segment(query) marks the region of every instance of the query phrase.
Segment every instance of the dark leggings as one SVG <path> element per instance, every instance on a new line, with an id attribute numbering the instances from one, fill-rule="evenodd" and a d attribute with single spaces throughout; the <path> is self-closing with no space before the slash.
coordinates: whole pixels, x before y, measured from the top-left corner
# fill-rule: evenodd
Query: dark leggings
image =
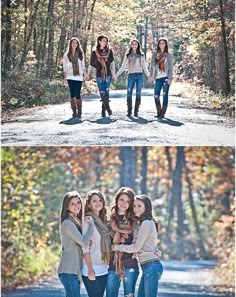
<path id="1" fill-rule="evenodd" d="M 71 98 L 81 99 L 81 95 L 82 81 L 79 81 L 67 79 L 70 91 Z"/>
<path id="2" fill-rule="evenodd" d="M 88 277 L 84 276 L 83 277 L 83 281 L 87 291 L 89 297 L 103 297 L 104 293 L 106 287 L 108 274 L 100 276 L 96 276 L 96 280 L 89 280 Z"/>

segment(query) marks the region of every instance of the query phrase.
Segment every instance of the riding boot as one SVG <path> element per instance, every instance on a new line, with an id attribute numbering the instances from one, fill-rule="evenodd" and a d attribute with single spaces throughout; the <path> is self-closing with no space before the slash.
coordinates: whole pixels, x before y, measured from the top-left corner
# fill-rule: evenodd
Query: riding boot
<path id="1" fill-rule="evenodd" d="M 132 114 L 132 100 L 127 100 L 127 116 L 131 116 Z"/>
<path id="2" fill-rule="evenodd" d="M 105 94 L 102 94 L 101 97 L 103 103 L 105 107 L 105 108 L 107 111 L 110 117 L 111 114 L 112 116 L 112 110 L 110 109 L 109 100 L 109 95 Z"/>
<path id="3" fill-rule="evenodd" d="M 160 117 L 161 113 L 161 106 L 156 104 L 157 117 Z"/>
<path id="4" fill-rule="evenodd" d="M 71 98 L 70 101 L 71 107 L 73 114 L 72 112 L 72 117 L 75 118 L 76 116 L 76 103 L 74 98 Z"/>
<path id="5" fill-rule="evenodd" d="M 102 103 L 102 112 L 101 113 L 102 117 L 106 117 L 106 109 L 104 103 Z"/>
<path id="6" fill-rule="evenodd" d="M 82 110 L 82 99 L 76 99 L 77 111 L 77 117 L 80 118 L 81 118 Z"/>
<path id="7" fill-rule="evenodd" d="M 164 118 L 167 108 L 167 106 L 163 106 L 161 110 L 160 118 Z"/>
<path id="8" fill-rule="evenodd" d="M 136 117 L 138 117 L 139 108 L 140 104 L 140 100 L 135 99 L 137 100 L 135 102 L 134 115 Z"/>

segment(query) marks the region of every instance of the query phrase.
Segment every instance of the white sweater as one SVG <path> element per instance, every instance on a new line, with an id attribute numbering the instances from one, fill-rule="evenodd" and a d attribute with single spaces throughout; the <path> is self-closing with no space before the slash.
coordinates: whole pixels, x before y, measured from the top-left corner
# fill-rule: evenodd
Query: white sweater
<path id="1" fill-rule="evenodd" d="M 94 229 L 93 233 L 90 238 L 92 243 L 88 246 L 84 248 L 83 249 L 83 253 L 90 253 L 91 260 L 96 277 L 97 276 L 108 274 L 108 265 L 102 261 L 102 257 L 100 244 L 101 240 L 101 236 L 96 227 L 94 223 Z M 82 275 L 87 276 L 88 276 L 88 268 L 84 260 L 83 259 Z M 85 222 L 82 227 L 83 227 L 82 233 L 85 235 L 87 231 L 89 226 L 88 223 Z"/>
<path id="2" fill-rule="evenodd" d="M 74 80 L 79 81 L 83 81 L 83 74 L 85 71 L 85 62 L 83 57 L 82 62 L 79 58 L 78 60 L 79 70 L 80 75 L 73 75 L 73 68 L 72 64 L 69 60 L 67 54 L 66 52 L 63 56 L 63 69 L 65 73 L 66 71 L 66 79 Z"/>

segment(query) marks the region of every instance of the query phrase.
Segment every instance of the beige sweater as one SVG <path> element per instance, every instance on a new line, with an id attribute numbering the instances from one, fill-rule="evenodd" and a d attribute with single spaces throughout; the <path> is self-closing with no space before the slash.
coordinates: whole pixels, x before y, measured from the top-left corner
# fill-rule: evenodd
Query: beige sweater
<path id="1" fill-rule="evenodd" d="M 66 218 L 62 223 L 60 229 L 60 235 L 61 239 L 62 251 L 58 269 L 58 273 L 78 274 L 80 281 L 82 281 L 81 272 L 83 262 L 83 258 L 82 247 L 88 246 L 92 233 L 93 235 L 94 227 L 93 221 L 89 222 L 89 227 L 86 234 L 82 235 L 72 221 Z"/>
<path id="2" fill-rule="evenodd" d="M 123 63 L 122 64 L 118 72 L 117 71 L 117 76 L 118 76 L 125 70 L 126 64 L 128 68 L 128 72 L 129 74 L 136 73 L 143 73 L 143 71 L 148 78 L 150 75 L 149 71 L 148 71 L 145 59 L 145 55 L 139 57 L 141 58 L 136 58 L 135 64 L 133 66 L 133 63 L 129 63 L 129 58 L 127 58 L 127 52 L 124 57 Z"/>
<path id="3" fill-rule="evenodd" d="M 152 260 L 156 260 L 158 259 L 155 253 L 157 245 L 157 232 L 155 224 L 153 220 L 144 220 L 139 228 L 135 242 L 130 245 L 126 245 L 122 244 L 115 247 L 118 247 L 119 251 L 130 253 L 138 253 L 140 264 L 142 264 L 148 261 Z"/>
<path id="4" fill-rule="evenodd" d="M 85 62 L 83 57 L 82 62 L 79 58 L 78 60 L 79 70 L 80 75 L 73 75 L 73 68 L 72 64 L 69 60 L 67 54 L 66 52 L 63 57 L 63 70 L 65 74 L 66 72 L 66 79 L 74 80 L 78 81 L 82 81 L 84 80 L 83 75 L 85 72 Z"/>

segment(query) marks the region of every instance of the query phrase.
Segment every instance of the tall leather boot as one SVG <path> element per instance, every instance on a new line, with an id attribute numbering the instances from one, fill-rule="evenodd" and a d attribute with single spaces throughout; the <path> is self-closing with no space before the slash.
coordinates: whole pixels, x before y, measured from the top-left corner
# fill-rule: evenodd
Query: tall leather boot
<path id="1" fill-rule="evenodd" d="M 109 95 L 105 94 L 102 94 L 101 97 L 103 103 L 105 107 L 105 108 L 107 111 L 110 117 L 111 114 L 112 116 L 112 110 L 110 109 L 109 100 Z"/>
<path id="2" fill-rule="evenodd" d="M 76 102 L 74 98 L 71 98 L 70 101 L 71 107 L 73 114 L 72 112 L 72 117 L 75 118 L 76 116 Z"/>
<path id="3" fill-rule="evenodd" d="M 167 108 L 167 106 L 163 106 L 161 110 L 160 118 L 164 118 Z"/>
<path id="4" fill-rule="evenodd" d="M 77 111 L 77 115 L 75 115 L 79 118 L 81 118 L 82 112 L 82 99 L 76 99 Z"/>
<path id="5" fill-rule="evenodd" d="M 160 117 L 161 113 L 161 106 L 156 104 L 157 117 Z"/>
<path id="6" fill-rule="evenodd" d="M 139 108 L 140 104 L 140 100 L 135 99 L 137 100 L 135 102 L 134 115 L 136 117 L 138 117 Z"/>
<path id="7" fill-rule="evenodd" d="M 132 114 L 132 100 L 127 100 L 127 116 L 131 116 Z"/>
<path id="8" fill-rule="evenodd" d="M 102 117 L 106 117 L 106 109 L 104 103 L 102 103 L 102 112 L 101 113 Z"/>

